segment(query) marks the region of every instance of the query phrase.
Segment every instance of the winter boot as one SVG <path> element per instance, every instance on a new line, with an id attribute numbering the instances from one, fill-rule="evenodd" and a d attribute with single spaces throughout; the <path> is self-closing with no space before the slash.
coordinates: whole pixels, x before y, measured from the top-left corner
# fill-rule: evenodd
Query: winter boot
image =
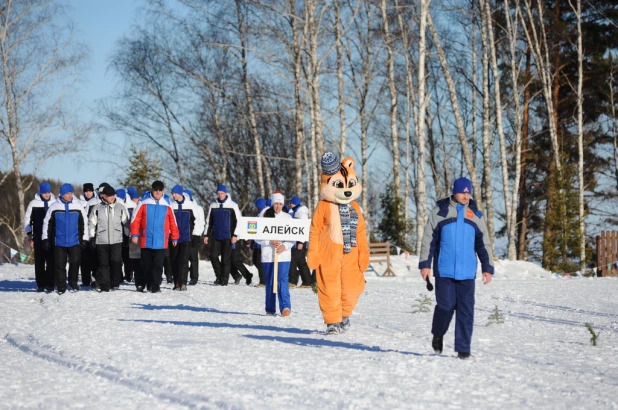
<path id="1" fill-rule="evenodd" d="M 342 332 L 341 331 L 340 323 L 335 323 L 333 324 L 329 324 L 327 325 L 326 334 L 329 335 L 336 335 Z"/>
<path id="2" fill-rule="evenodd" d="M 342 317 L 342 321 L 340 324 L 341 331 L 343 332 L 347 331 L 350 327 L 350 324 L 349 317 L 344 316 Z"/>
<path id="3" fill-rule="evenodd" d="M 434 336 L 432 342 L 432 346 L 436 354 L 441 354 L 443 350 L 443 337 L 441 336 Z"/>

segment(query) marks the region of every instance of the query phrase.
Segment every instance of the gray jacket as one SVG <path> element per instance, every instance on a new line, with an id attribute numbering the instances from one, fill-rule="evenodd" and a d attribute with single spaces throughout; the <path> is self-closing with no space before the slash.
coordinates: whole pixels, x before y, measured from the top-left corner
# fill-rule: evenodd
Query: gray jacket
<path id="1" fill-rule="evenodd" d="M 95 239 L 97 245 L 109 245 L 123 242 L 123 231 L 127 237 L 129 233 L 129 223 L 128 212 L 125 206 L 119 200 L 112 204 L 102 202 L 94 206 L 89 217 L 89 229 L 90 237 Z"/>

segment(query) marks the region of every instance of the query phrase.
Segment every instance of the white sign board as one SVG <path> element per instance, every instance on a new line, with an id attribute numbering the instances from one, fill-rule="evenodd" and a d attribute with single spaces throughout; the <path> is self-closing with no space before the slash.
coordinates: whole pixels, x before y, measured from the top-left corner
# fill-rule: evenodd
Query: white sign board
<path id="1" fill-rule="evenodd" d="M 311 219 L 272 218 L 250 217 L 241 217 L 238 223 L 236 232 L 239 239 L 292 241 L 307 242 L 309 239 L 309 231 L 311 223 Z"/>

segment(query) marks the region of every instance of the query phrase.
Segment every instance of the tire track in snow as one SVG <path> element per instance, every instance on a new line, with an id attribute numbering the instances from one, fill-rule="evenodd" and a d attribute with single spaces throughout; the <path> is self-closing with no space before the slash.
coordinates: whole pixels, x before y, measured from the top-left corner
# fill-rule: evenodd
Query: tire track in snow
<path id="1" fill-rule="evenodd" d="M 168 401 L 170 403 L 190 408 L 216 408 L 233 409 L 242 407 L 228 404 L 220 401 L 216 401 L 205 396 L 185 393 L 172 386 L 167 385 L 147 377 L 134 375 L 112 366 L 88 362 L 80 358 L 67 356 L 53 351 L 50 346 L 43 346 L 31 335 L 27 336 L 20 332 L 12 332 L 5 335 L 7 343 L 26 354 L 30 354 L 51 363 L 63 366 L 84 374 L 88 374 L 106 379 L 114 383 L 159 399 Z"/>

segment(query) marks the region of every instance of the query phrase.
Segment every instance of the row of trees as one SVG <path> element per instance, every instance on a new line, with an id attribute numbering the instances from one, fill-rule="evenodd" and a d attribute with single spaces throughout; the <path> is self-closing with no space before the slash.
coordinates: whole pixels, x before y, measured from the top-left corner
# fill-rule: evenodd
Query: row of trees
<path id="1" fill-rule="evenodd" d="M 142 155 L 158 160 L 167 179 L 191 187 L 202 202 L 210 201 L 217 183 L 226 182 L 241 208 L 249 208 L 257 196 L 268 196 L 276 189 L 303 197 L 310 208 L 319 200 L 319 165 L 322 152 L 329 150 L 356 157 L 364 187 L 361 203 L 374 234 L 378 231 L 417 251 L 428 211 L 434 200 L 448 195 L 453 180 L 462 175 L 472 179 L 476 200 L 485 211 L 497 253 L 510 259 L 535 259 L 552 270 L 582 268 L 590 257 L 590 239 L 599 225 L 614 224 L 612 199 L 618 191 L 618 147 L 616 141 L 616 64 L 613 57 L 617 42 L 617 0 L 474 0 L 468 1 L 390 0 L 146 0 L 142 23 L 119 41 L 110 66 L 122 81 L 115 94 L 100 104 L 100 114 L 109 130 L 123 133 Z M 396 238 L 380 227 L 399 226 Z M 44 1 L 22 0 L 22 4 Z M 383 222 L 394 217 L 396 224 Z"/>

